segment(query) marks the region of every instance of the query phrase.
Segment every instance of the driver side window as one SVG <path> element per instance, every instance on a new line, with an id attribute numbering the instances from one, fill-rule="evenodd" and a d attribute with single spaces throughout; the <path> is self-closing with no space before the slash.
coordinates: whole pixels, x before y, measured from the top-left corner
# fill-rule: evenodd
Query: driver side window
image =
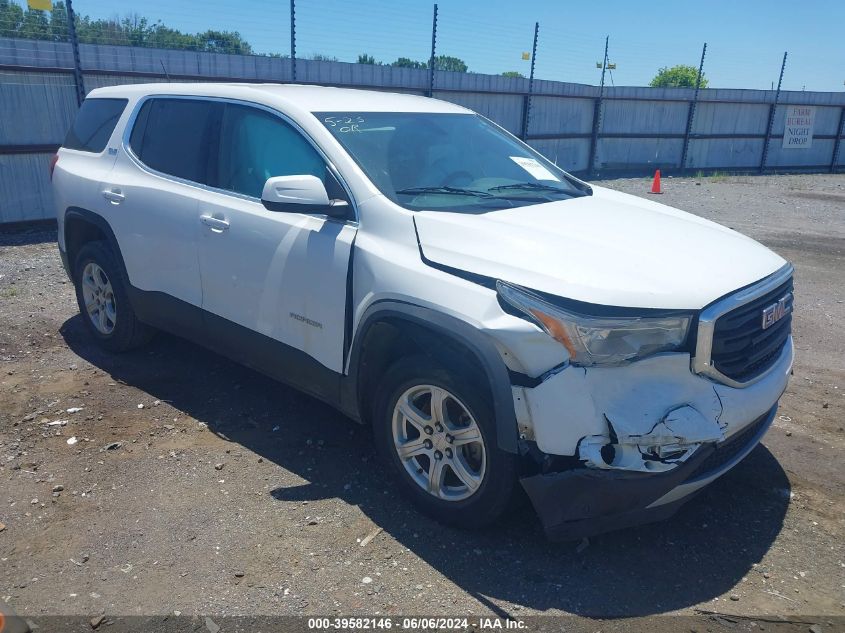
<path id="1" fill-rule="evenodd" d="M 292 175 L 313 175 L 321 179 L 331 192 L 326 166 L 321 156 L 299 132 L 280 118 L 260 109 L 236 104 L 226 104 L 221 121 L 219 151 L 216 169 L 216 187 L 260 199 L 266 181 L 269 177 Z"/>

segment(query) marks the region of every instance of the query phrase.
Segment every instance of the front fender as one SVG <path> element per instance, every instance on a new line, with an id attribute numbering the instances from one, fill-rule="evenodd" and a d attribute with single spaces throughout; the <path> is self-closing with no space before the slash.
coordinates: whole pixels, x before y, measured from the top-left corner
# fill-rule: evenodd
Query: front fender
<path id="1" fill-rule="evenodd" d="M 487 336 L 469 323 L 430 308 L 395 300 L 383 300 L 376 302 L 367 308 L 354 335 L 347 366 L 348 377 L 342 398 L 344 410 L 360 410 L 359 375 L 362 346 L 370 327 L 377 323 L 388 319 L 405 321 L 429 330 L 441 337 L 452 340 L 470 350 L 483 370 L 491 390 L 497 435 L 497 444 L 500 449 L 513 453 L 518 453 L 517 425 L 511 386 L 508 371 L 495 346 Z"/>

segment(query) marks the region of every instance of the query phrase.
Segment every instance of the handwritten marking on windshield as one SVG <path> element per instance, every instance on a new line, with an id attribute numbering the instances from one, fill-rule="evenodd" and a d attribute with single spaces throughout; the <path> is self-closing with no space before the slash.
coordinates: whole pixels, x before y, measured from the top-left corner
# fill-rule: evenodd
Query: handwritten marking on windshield
<path id="1" fill-rule="evenodd" d="M 366 121 L 362 116 L 329 116 L 324 118 L 324 122 L 329 126 L 337 129 L 337 131 L 341 133 L 356 132 L 362 131 L 358 127 Z"/>

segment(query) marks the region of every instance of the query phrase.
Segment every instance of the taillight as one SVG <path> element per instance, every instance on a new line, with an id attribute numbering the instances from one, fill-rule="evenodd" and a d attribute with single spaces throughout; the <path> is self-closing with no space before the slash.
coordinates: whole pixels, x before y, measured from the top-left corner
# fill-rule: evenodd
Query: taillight
<path id="1" fill-rule="evenodd" d="M 59 158 L 59 154 L 55 154 L 50 160 L 49 167 L 50 178 L 52 182 L 52 180 L 55 167 Z"/>

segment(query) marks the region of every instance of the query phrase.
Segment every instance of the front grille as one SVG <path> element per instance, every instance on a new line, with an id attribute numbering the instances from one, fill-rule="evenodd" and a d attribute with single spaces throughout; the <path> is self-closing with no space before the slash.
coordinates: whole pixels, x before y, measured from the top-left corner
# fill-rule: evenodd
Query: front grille
<path id="1" fill-rule="evenodd" d="M 705 477 L 720 470 L 746 448 L 767 421 L 769 413 L 767 412 L 738 433 L 717 445 L 715 451 L 702 462 L 688 478 L 687 481 L 693 480 Z"/>
<path id="2" fill-rule="evenodd" d="M 791 332 L 791 327 L 793 300 L 792 296 L 793 282 L 791 276 L 787 281 L 768 293 L 721 316 L 715 321 L 711 353 L 711 360 L 715 368 L 724 375 L 739 382 L 744 382 L 752 379 L 772 366 L 778 357 Z M 765 308 L 777 302 L 787 295 L 787 305 L 788 313 L 765 330 L 763 328 L 763 312 Z"/>

